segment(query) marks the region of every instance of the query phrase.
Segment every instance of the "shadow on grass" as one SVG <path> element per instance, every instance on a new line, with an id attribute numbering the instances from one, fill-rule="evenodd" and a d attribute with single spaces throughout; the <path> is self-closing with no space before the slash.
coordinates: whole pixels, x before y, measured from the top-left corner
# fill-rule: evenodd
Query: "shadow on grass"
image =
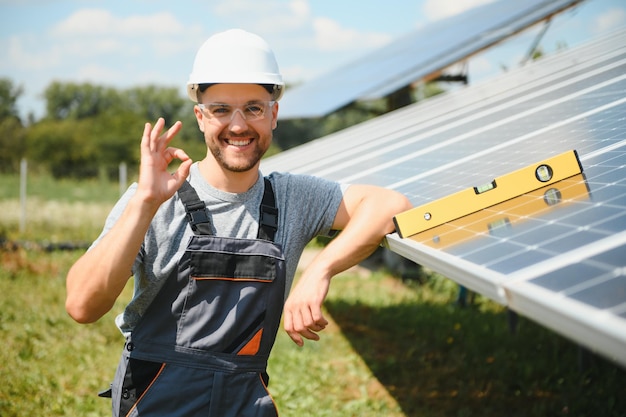
<path id="1" fill-rule="evenodd" d="M 579 349 L 573 343 L 521 317 L 515 335 L 507 327 L 506 312 L 483 312 L 475 306 L 463 308 L 448 304 L 405 302 L 383 306 L 368 305 L 361 301 L 347 301 L 338 297 L 327 301 L 325 306 L 353 347 L 360 354 L 375 376 L 396 400 L 407 417 L 420 416 L 626 416 L 626 372 L 621 368 L 600 358 L 594 358 L 587 370 L 579 368 Z"/>

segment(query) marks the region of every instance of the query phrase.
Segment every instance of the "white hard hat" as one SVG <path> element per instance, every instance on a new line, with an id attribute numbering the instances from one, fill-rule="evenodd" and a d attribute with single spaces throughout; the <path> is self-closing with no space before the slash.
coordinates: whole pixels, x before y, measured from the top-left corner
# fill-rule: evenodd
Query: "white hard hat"
<path id="1" fill-rule="evenodd" d="M 238 29 L 232 29 L 214 35 L 207 39 L 197 52 L 192 70 L 187 85 L 187 94 L 192 101 L 197 102 L 197 90 L 199 84 L 228 83 L 263 84 L 274 86 L 274 100 L 279 100 L 284 90 L 284 84 L 274 54 L 266 41 L 257 35 Z"/>

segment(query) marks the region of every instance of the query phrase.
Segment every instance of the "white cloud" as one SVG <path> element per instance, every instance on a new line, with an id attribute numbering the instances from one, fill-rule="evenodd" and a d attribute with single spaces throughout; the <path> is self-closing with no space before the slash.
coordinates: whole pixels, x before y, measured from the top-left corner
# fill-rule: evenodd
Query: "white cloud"
<path id="1" fill-rule="evenodd" d="M 63 42 L 62 52 L 66 56 L 71 56 L 75 57 L 88 58 L 111 54 L 122 56 L 131 56 L 138 52 L 137 47 L 133 47 L 132 43 L 125 42 L 121 39 L 117 39 L 110 37 L 100 37 L 91 39 L 84 39 L 76 38 Z"/>
<path id="2" fill-rule="evenodd" d="M 186 29 L 184 25 L 172 14 L 168 12 L 163 12 L 145 16 L 133 16 L 121 20 L 120 29 L 120 33 L 127 35 L 134 35 L 138 36 L 155 34 L 160 36 L 167 35 L 178 34 L 183 33 Z"/>
<path id="3" fill-rule="evenodd" d="M 429 21 L 433 21 L 438 20 L 459 14 L 475 7 L 493 2 L 495 0 L 426 0 L 423 7 L 423 12 Z"/>
<path id="4" fill-rule="evenodd" d="M 58 23 L 52 28 L 51 33 L 55 35 L 66 36 L 92 34 L 101 34 L 109 30 L 114 19 L 110 12 L 105 10 L 87 9 L 83 9 L 74 13 L 66 19 Z"/>
<path id="5" fill-rule="evenodd" d="M 37 57 L 42 51 L 48 56 L 54 51 L 57 65 L 67 65 L 66 76 L 93 81 L 113 82 L 119 80 L 129 80 L 131 76 L 135 82 L 155 79 L 154 73 L 166 72 L 179 62 L 179 57 L 192 57 L 204 31 L 198 24 L 184 26 L 175 16 L 168 12 L 153 13 L 149 15 L 132 15 L 123 17 L 102 9 L 83 9 L 75 12 L 51 28 L 45 45 L 39 44 L 34 48 L 33 57 Z M 148 78 L 139 77 L 138 72 L 148 70 L 153 72 Z"/>
<path id="6" fill-rule="evenodd" d="M 212 10 L 221 17 L 233 17 L 239 14 L 255 14 L 268 7 L 271 9 L 276 7 L 276 2 L 269 1 L 267 2 L 262 2 L 251 0 L 240 0 L 226 1 L 222 0 L 217 2 Z"/>
<path id="7" fill-rule="evenodd" d="M 123 82 L 125 78 L 125 73 L 122 71 L 116 70 L 112 68 L 95 64 L 88 64 L 78 68 L 75 74 L 71 75 L 74 81 L 85 82 L 95 82 L 103 84 L 119 84 Z"/>
<path id="8" fill-rule="evenodd" d="M 470 69 L 478 73 L 487 73 L 493 71 L 493 66 L 492 62 L 488 59 L 481 56 L 477 56 L 470 59 Z"/>
<path id="9" fill-rule="evenodd" d="M 283 50 L 296 49 L 300 51 L 309 49 L 326 52 L 353 49 L 361 50 L 379 46 L 390 41 L 391 37 L 385 34 L 360 32 L 343 26 L 336 21 L 326 17 L 317 17 L 312 15 L 310 0 L 268 0 L 261 2 L 257 0 L 223 0 L 215 3 L 212 12 L 227 22 L 259 34 L 275 45 L 281 45 Z M 276 36 L 282 36 L 278 42 Z"/>
<path id="10" fill-rule="evenodd" d="M 87 63 L 84 65 L 77 67 L 75 71 L 69 78 L 74 82 L 88 82 L 107 85 L 113 85 L 119 87 L 126 87 L 134 85 L 156 84 L 167 85 L 176 84 L 176 81 L 157 70 L 149 68 L 141 68 L 137 71 L 129 71 L 128 68 L 119 68 L 111 65 L 92 63 Z"/>
<path id="11" fill-rule="evenodd" d="M 136 15 L 123 18 L 115 16 L 109 11 L 101 9 L 82 9 L 75 12 L 66 19 L 60 22 L 52 28 L 51 34 L 59 36 L 112 35 L 135 36 L 168 35 L 181 33 L 185 30 L 184 26 L 171 13 L 165 12 L 142 16 Z"/>
<path id="12" fill-rule="evenodd" d="M 592 30 L 597 34 L 602 33 L 607 31 L 618 27 L 626 22 L 626 10 L 622 8 L 616 8 L 611 9 L 600 15 L 594 20 Z"/>
<path id="13" fill-rule="evenodd" d="M 290 65 L 292 66 L 281 67 L 281 71 L 284 80 L 288 83 L 297 83 L 303 80 L 311 77 L 311 73 L 310 68 L 300 65 Z"/>
<path id="14" fill-rule="evenodd" d="M 294 16 L 303 18 L 307 18 L 311 15 L 309 3 L 307 0 L 294 0 L 289 3 L 288 8 L 292 11 Z"/>
<path id="15" fill-rule="evenodd" d="M 278 12 L 271 14 L 269 18 L 261 19 L 265 24 L 265 26 L 274 27 L 280 30 L 289 29 L 299 29 L 304 27 L 311 21 L 312 17 L 308 0 L 294 0 L 289 2 L 288 7 L 280 7 L 279 10 L 284 10 L 282 13 Z"/>
<path id="16" fill-rule="evenodd" d="M 313 22 L 313 26 L 315 34 L 315 43 L 318 48 L 324 51 L 370 48 L 375 48 L 383 45 L 387 43 L 392 39 L 390 35 L 386 34 L 372 33 L 365 33 L 352 29 L 342 27 L 338 22 L 328 18 L 316 18 Z"/>
<path id="17" fill-rule="evenodd" d="M 23 38 L 16 36 L 12 36 L 8 39 L 7 46 L 7 59 L 3 62 L 3 66 L 8 66 L 20 70 L 45 70 L 58 65 L 62 62 L 62 54 L 59 48 L 55 46 L 50 47 L 43 51 L 36 49 L 38 42 L 33 39 Z"/>
<path id="18" fill-rule="evenodd" d="M 228 22 L 228 26 L 234 26 L 253 31 L 261 34 L 281 32 L 305 27 L 311 21 L 311 12 L 308 0 L 292 0 L 285 4 L 285 1 L 277 0 L 268 0 L 264 1 L 252 0 L 228 0 L 216 2 L 211 12 Z"/>

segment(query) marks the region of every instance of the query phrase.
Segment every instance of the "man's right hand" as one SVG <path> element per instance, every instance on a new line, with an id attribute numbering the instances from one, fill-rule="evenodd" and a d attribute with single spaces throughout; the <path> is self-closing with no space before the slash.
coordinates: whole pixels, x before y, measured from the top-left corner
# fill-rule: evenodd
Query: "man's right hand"
<path id="1" fill-rule="evenodd" d="M 163 134 L 165 123 L 164 118 L 159 118 L 153 128 L 150 123 L 146 123 L 141 142 L 141 160 L 137 192 L 136 196 L 146 203 L 153 204 L 158 208 L 162 203 L 172 197 L 186 179 L 193 161 L 182 149 L 167 146 L 182 128 L 182 124 L 179 120 Z M 168 173 L 168 166 L 174 159 L 178 159 L 182 162 L 174 173 Z"/>

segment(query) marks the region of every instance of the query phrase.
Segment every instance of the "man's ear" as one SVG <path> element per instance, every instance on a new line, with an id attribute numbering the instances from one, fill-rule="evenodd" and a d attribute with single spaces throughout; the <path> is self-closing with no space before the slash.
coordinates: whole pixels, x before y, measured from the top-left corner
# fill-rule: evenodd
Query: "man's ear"
<path id="1" fill-rule="evenodd" d="M 204 132 L 203 116 L 202 112 L 198 106 L 196 104 L 194 107 L 194 114 L 196 117 L 196 118 L 200 132 Z"/>

